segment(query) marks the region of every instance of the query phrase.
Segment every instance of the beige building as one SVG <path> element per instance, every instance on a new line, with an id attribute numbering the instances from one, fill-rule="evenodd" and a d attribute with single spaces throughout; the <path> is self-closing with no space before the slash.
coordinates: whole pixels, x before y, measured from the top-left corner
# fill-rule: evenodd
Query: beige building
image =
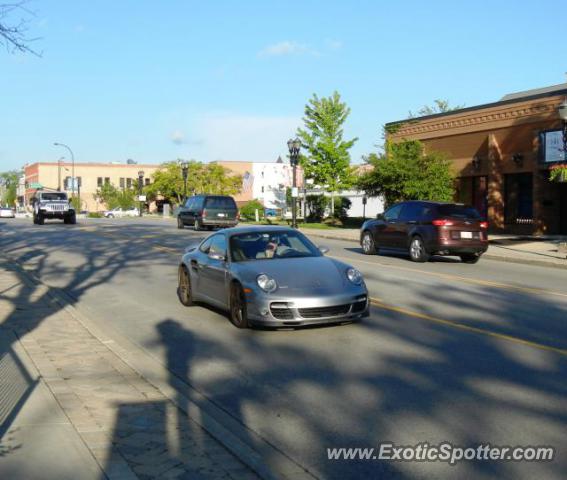
<path id="1" fill-rule="evenodd" d="M 75 190 L 75 197 L 80 194 L 81 204 L 81 210 L 86 210 L 92 212 L 100 211 L 107 209 L 105 205 L 95 198 L 96 190 L 106 183 L 110 183 L 118 188 L 137 187 L 138 177 L 138 172 L 144 171 L 144 185 L 150 184 L 151 176 L 161 165 L 155 164 L 125 164 L 103 163 L 74 163 L 74 172 L 79 188 Z M 58 189 L 72 193 L 72 180 L 73 164 L 69 162 L 40 162 L 24 166 L 25 184 L 25 205 L 29 205 L 30 200 L 38 186 L 51 189 Z"/>

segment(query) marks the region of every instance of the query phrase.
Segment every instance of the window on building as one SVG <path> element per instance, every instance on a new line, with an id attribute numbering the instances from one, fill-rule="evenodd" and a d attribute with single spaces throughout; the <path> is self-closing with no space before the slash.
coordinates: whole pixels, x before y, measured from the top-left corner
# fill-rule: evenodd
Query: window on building
<path id="1" fill-rule="evenodd" d="M 504 198 L 505 224 L 521 224 L 533 222 L 533 177 L 531 173 L 521 173 L 519 174 L 513 174 L 505 175 L 505 193 Z"/>
<path id="2" fill-rule="evenodd" d="M 124 189 L 125 187 L 125 179 L 124 177 L 120 177 L 119 182 L 119 184 L 120 188 Z"/>
<path id="3" fill-rule="evenodd" d="M 126 181 L 126 185 L 128 189 L 132 188 L 132 178 L 127 178 Z"/>
<path id="4" fill-rule="evenodd" d="M 109 185 L 110 183 L 110 179 L 109 177 L 105 177 L 104 181 L 105 185 Z"/>
<path id="5" fill-rule="evenodd" d="M 150 178 L 145 178 L 145 183 L 146 187 L 148 185 L 150 185 Z"/>
<path id="6" fill-rule="evenodd" d="M 70 190 L 72 189 L 72 185 L 71 178 L 70 176 L 66 176 L 64 180 L 64 189 L 66 190 Z"/>
<path id="7" fill-rule="evenodd" d="M 102 187 L 103 183 L 103 177 L 98 177 L 97 180 L 97 187 Z"/>

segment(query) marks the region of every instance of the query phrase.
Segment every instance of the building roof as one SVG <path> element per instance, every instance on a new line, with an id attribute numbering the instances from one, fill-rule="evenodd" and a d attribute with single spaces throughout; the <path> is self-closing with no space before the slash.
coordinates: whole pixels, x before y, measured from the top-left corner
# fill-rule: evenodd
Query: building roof
<path id="1" fill-rule="evenodd" d="M 521 100 L 528 99 L 535 96 L 546 96 L 549 94 L 555 95 L 558 94 L 567 93 L 567 83 L 560 84 L 536 89 L 529 90 L 508 94 L 507 94 L 501 98 L 501 101 L 514 100 Z"/>
<path id="2" fill-rule="evenodd" d="M 498 101 L 475 106 L 462 108 L 445 112 L 413 118 L 407 118 L 386 123 L 386 126 L 409 122 L 414 122 L 469 112 L 509 104 L 541 98 L 563 95 L 567 95 L 567 83 L 557 85 L 508 94 Z"/>

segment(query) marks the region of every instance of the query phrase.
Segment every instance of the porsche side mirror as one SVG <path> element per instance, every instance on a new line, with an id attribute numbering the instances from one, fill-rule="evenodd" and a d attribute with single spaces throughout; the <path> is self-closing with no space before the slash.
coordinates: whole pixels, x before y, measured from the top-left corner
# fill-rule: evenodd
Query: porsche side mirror
<path id="1" fill-rule="evenodd" d="M 385 220 L 384 214 L 382 213 L 380 213 L 376 215 L 376 219 L 381 220 Z"/>
<path id="2" fill-rule="evenodd" d="M 221 261 L 225 261 L 226 260 L 225 256 L 219 253 L 216 253 L 210 252 L 208 256 L 209 256 L 210 259 Z"/>
<path id="3" fill-rule="evenodd" d="M 321 253 L 324 254 L 328 253 L 330 251 L 329 247 L 325 246 L 319 246 L 318 248 Z"/>

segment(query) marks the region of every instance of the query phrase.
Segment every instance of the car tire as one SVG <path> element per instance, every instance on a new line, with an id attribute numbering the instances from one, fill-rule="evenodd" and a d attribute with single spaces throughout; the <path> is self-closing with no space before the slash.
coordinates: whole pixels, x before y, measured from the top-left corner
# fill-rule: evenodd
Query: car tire
<path id="1" fill-rule="evenodd" d="M 479 260 L 481 256 L 480 254 L 461 254 L 460 257 L 462 262 L 468 264 L 476 264 Z"/>
<path id="2" fill-rule="evenodd" d="M 45 220 L 44 216 L 40 213 L 39 213 L 36 218 L 37 218 L 37 224 L 40 225 L 44 225 L 45 221 Z"/>
<path id="3" fill-rule="evenodd" d="M 181 218 L 178 215 L 177 220 L 177 228 L 180 229 L 184 229 L 184 224 Z"/>
<path id="4" fill-rule="evenodd" d="M 238 328 L 243 329 L 248 328 L 250 325 L 248 320 L 246 300 L 244 292 L 241 285 L 235 282 L 231 284 L 230 294 L 229 311 L 231 323 Z"/>
<path id="5" fill-rule="evenodd" d="M 195 303 L 193 299 L 193 290 L 192 292 L 190 277 L 189 272 L 185 266 L 186 265 L 180 265 L 178 271 L 178 286 L 177 291 L 178 297 L 181 303 L 185 306 L 193 306 Z"/>
<path id="6" fill-rule="evenodd" d="M 203 229 L 202 220 L 199 219 L 195 219 L 194 224 L 194 229 L 195 231 L 199 231 Z"/>
<path id="7" fill-rule="evenodd" d="M 366 230 L 363 234 L 361 243 L 362 249 L 364 254 L 368 255 L 372 255 L 376 254 L 378 250 L 377 249 L 376 244 L 372 236 L 371 232 L 367 231 Z"/>
<path id="8" fill-rule="evenodd" d="M 411 240 L 409 250 L 410 257 L 412 261 L 420 263 L 427 262 L 430 257 L 429 253 L 426 251 L 425 246 L 421 237 L 419 236 L 414 236 Z"/>
<path id="9" fill-rule="evenodd" d="M 107 218 L 114 218 L 114 214 L 109 214 L 108 213 Z"/>

